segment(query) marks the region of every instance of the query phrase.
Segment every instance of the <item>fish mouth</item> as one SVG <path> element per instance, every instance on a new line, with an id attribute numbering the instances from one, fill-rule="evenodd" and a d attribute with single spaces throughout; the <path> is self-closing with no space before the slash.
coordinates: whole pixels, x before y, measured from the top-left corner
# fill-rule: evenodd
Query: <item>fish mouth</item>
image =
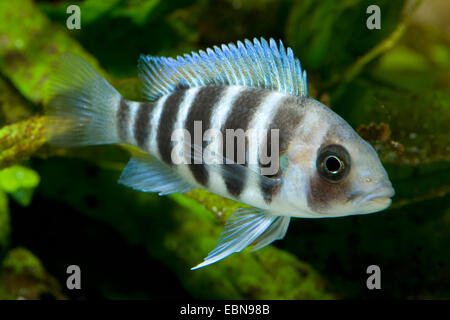
<path id="1" fill-rule="evenodd" d="M 381 207 L 387 207 L 391 204 L 392 200 L 391 198 L 395 195 L 395 191 L 392 186 L 390 182 L 385 183 L 378 187 L 373 191 L 368 194 L 364 194 L 357 197 L 353 200 L 353 205 L 360 205 L 365 203 L 369 203 L 374 204 Z"/>

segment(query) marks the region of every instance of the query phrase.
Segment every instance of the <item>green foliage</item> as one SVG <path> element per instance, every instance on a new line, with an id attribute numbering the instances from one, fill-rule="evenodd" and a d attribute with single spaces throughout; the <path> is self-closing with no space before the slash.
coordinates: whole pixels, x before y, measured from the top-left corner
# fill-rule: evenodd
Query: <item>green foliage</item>
<path id="1" fill-rule="evenodd" d="M 92 64 L 97 65 L 96 61 L 82 49 L 80 45 L 67 34 L 63 27 L 52 24 L 46 16 L 42 14 L 35 4 L 27 0 L 19 0 L 11 2 L 2 1 L 0 5 L 0 36 L 2 40 L 0 47 L 0 66 L 3 76 L 7 77 L 24 97 L 34 103 L 41 103 L 45 96 L 45 86 L 47 82 L 55 61 L 62 53 L 68 51 L 79 54 Z"/>
<path id="2" fill-rule="evenodd" d="M 8 205 L 8 194 L 18 203 L 23 206 L 27 206 L 30 204 L 34 190 L 37 186 L 39 184 L 40 178 L 37 172 L 29 168 L 20 165 L 16 165 L 11 167 L 0 170 L 0 259 L 8 248 L 10 244 L 10 235 L 11 231 L 10 220 L 10 215 Z"/>
<path id="3" fill-rule="evenodd" d="M 6 193 L 0 189 L 0 259 L 4 254 L 9 246 L 10 234 L 10 216 L 8 206 L 8 199 Z"/>
<path id="4" fill-rule="evenodd" d="M 8 84 L 4 79 L 0 78 L 0 125 L 7 124 L 17 122 L 21 120 L 24 120 L 32 115 L 33 111 L 33 106 L 29 104 L 21 97 L 15 92 L 15 88 Z"/>
<path id="5" fill-rule="evenodd" d="M 149 255 L 161 261 L 176 274 L 187 291 L 199 298 L 241 299 L 270 298 L 274 299 L 329 298 L 334 297 L 326 288 L 324 280 L 310 266 L 291 255 L 274 248 L 266 248 L 254 254 L 247 252 L 233 256 L 216 265 L 193 272 L 190 268 L 201 262 L 205 255 L 214 247 L 222 229 L 221 225 L 215 221 L 210 212 L 195 201 L 179 195 L 171 196 L 182 206 L 175 206 L 166 199 L 153 194 L 140 193 L 116 184 L 119 172 L 108 170 L 102 170 L 93 175 L 89 173 L 89 164 L 78 161 L 49 161 L 39 166 L 39 172 L 47 178 L 39 188 L 39 195 L 54 201 L 62 201 L 88 216 L 113 226 L 132 244 L 145 245 Z M 69 186 L 61 178 L 68 166 L 77 178 Z"/>
<path id="6" fill-rule="evenodd" d="M 393 31 L 399 21 L 401 11 L 404 1 L 395 1 L 385 0 L 376 2 L 382 13 L 382 26 L 380 30 L 371 31 L 366 28 L 366 8 L 374 3 L 368 0 L 349 0 L 341 1 L 325 0 L 319 5 L 313 0 L 295 1 L 286 26 L 286 36 L 289 43 L 297 53 L 301 53 L 301 60 L 306 69 L 317 71 L 324 77 L 325 81 L 329 81 L 331 76 L 341 72 L 357 58 L 361 56 L 386 37 Z"/>
<path id="7" fill-rule="evenodd" d="M 22 205 L 25 206 L 29 205 L 32 197 L 33 192 L 36 187 L 39 183 L 40 179 L 38 173 L 31 169 L 18 165 L 12 167 L 4 169 L 0 171 L 0 190 L 10 194 L 12 198 Z"/>
<path id="8" fill-rule="evenodd" d="M 168 1 L 156 0 L 136 1 L 132 0 L 94 1 L 85 1 L 80 4 L 81 11 L 86 14 L 81 30 L 73 32 L 72 35 L 90 52 L 94 53 L 101 63 L 109 71 L 118 76 L 130 76 L 136 74 L 136 62 L 140 54 L 172 54 L 178 51 L 177 47 L 185 36 L 183 24 L 178 23 L 168 15 L 175 10 L 193 3 L 187 0 L 180 0 Z M 66 9 L 69 2 L 63 2 L 58 5 L 47 3 L 42 5 L 42 9 L 52 18 L 64 25 L 67 18 Z M 116 50 L 120 47 L 128 50 Z"/>
<path id="9" fill-rule="evenodd" d="M 36 152 L 46 141 L 45 130 L 45 117 L 32 117 L 32 118 L 0 128 L 0 169 L 26 159 L 32 154 Z"/>
<path id="10" fill-rule="evenodd" d="M 61 292 L 61 288 L 56 279 L 48 274 L 39 259 L 28 250 L 23 248 L 15 248 L 9 252 L 0 265 L 0 299 L 8 299 L 12 300 L 23 299 L 65 299 Z"/>
<path id="11" fill-rule="evenodd" d="M 383 296 L 397 298 L 449 298 L 449 254 L 450 137 L 447 126 L 450 121 L 450 43 L 444 31 L 421 22 L 412 15 L 418 4 L 439 14 L 430 2 L 378 0 L 382 12 L 381 30 L 368 30 L 366 9 L 373 1 L 254 0 L 186 1 L 145 0 L 80 1 L 82 30 L 68 31 L 65 26 L 69 1 L 0 1 L 0 164 L 0 258 L 10 246 L 10 221 L 7 193 L 22 207 L 11 203 L 13 215 L 22 210 L 51 212 L 51 206 L 39 207 L 44 202 L 70 208 L 78 215 L 118 230 L 128 247 L 143 246 L 145 253 L 174 275 L 188 294 L 195 298 L 252 299 L 319 299 L 372 297 L 364 288 L 365 268 L 371 264 L 380 264 L 383 274 Z M 45 118 L 40 115 L 46 100 L 46 88 L 54 62 L 62 52 L 68 51 L 80 54 L 111 80 L 114 86 L 129 99 L 139 100 L 141 86 L 137 78 L 136 61 L 140 54 L 176 55 L 222 43 L 259 36 L 281 38 L 292 48 L 308 72 L 310 95 L 329 105 L 376 147 L 397 191 L 392 207 L 383 213 L 367 216 L 320 220 L 294 220 L 285 239 L 254 253 L 245 250 L 209 267 L 193 272 L 188 269 L 200 262 L 215 245 L 225 222 L 235 209 L 244 206 L 200 189 L 164 198 L 134 191 L 117 185 L 117 179 L 133 149 L 125 146 L 69 149 L 51 148 L 45 145 Z M 0 297 L 17 298 L 19 289 L 29 293 L 27 298 L 39 298 L 42 292 L 51 292 L 52 296 L 62 298 L 56 286 L 42 287 L 42 282 L 47 276 L 39 260 L 25 249 L 12 249 L 0 268 Z M 29 290 L 17 287 L 31 272 L 35 282 L 27 283 Z M 17 164 L 30 158 L 29 168 Z M 125 291 L 106 296 L 127 297 Z M 54 258 L 44 262 L 50 265 L 55 263 Z M 117 259 L 121 259 L 123 252 L 117 252 Z M 58 159 L 47 159 L 52 156 L 63 156 Z"/>

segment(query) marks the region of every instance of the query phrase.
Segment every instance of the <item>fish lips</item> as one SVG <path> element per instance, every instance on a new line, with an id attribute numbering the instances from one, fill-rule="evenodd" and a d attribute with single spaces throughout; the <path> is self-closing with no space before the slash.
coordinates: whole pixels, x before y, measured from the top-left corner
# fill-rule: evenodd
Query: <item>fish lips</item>
<path id="1" fill-rule="evenodd" d="M 353 199 L 353 205 L 358 206 L 368 207 L 369 210 L 374 209 L 377 211 L 383 210 L 390 206 L 392 202 L 392 198 L 395 194 L 395 190 L 393 188 L 391 183 L 387 182 L 377 187 L 371 192 L 360 195 Z"/>

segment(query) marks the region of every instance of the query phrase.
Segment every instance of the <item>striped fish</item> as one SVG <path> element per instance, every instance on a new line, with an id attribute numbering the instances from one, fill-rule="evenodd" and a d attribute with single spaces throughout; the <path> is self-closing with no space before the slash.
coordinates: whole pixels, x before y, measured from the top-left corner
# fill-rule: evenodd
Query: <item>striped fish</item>
<path id="1" fill-rule="evenodd" d="M 195 188 L 203 188 L 224 197 L 239 201 L 251 207 L 238 209 L 228 221 L 215 249 L 195 269 L 211 264 L 251 245 L 255 251 L 285 236 L 291 217 L 317 218 L 369 213 L 383 210 L 390 205 L 394 190 L 375 150 L 366 142 L 341 118 L 327 107 L 307 95 L 306 75 L 290 48 L 285 49 L 282 42 L 254 39 L 195 52 L 174 58 L 141 56 L 139 60 L 140 75 L 143 85 L 144 102 L 127 100 L 81 58 L 71 55 L 64 55 L 53 77 L 52 96 L 48 108 L 50 142 L 56 145 L 73 146 L 125 143 L 140 148 L 144 153 L 132 158 L 124 169 L 119 182 L 137 190 L 164 195 L 177 192 L 183 193 Z M 255 132 L 243 136 L 243 151 L 237 148 L 238 135 L 229 137 L 229 133 Z M 275 163 L 277 168 L 269 173 L 263 169 Z M 213 139 L 205 139 L 205 133 L 214 132 Z M 271 163 L 261 161 L 268 157 Z"/>

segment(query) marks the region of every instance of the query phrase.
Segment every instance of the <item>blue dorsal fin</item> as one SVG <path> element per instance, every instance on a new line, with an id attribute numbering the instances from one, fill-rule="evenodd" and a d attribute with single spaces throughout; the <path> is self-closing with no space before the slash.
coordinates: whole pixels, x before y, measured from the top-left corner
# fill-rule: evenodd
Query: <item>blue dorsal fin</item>
<path id="1" fill-rule="evenodd" d="M 175 58 L 147 56 L 142 55 L 139 60 L 140 76 L 143 82 L 145 98 L 152 101 L 163 95 L 169 94 L 179 86 L 188 87 L 195 87 L 207 85 L 240 85 L 270 89 L 298 96 L 307 96 L 307 88 L 306 72 L 301 69 L 300 61 L 294 57 L 291 47 L 286 50 L 281 40 L 278 46 L 272 38 L 267 42 L 263 37 L 259 40 L 255 38 L 252 42 L 246 39 L 244 43 L 240 41 L 235 44 L 222 45 L 220 49 L 216 46 L 203 50 Z"/>

